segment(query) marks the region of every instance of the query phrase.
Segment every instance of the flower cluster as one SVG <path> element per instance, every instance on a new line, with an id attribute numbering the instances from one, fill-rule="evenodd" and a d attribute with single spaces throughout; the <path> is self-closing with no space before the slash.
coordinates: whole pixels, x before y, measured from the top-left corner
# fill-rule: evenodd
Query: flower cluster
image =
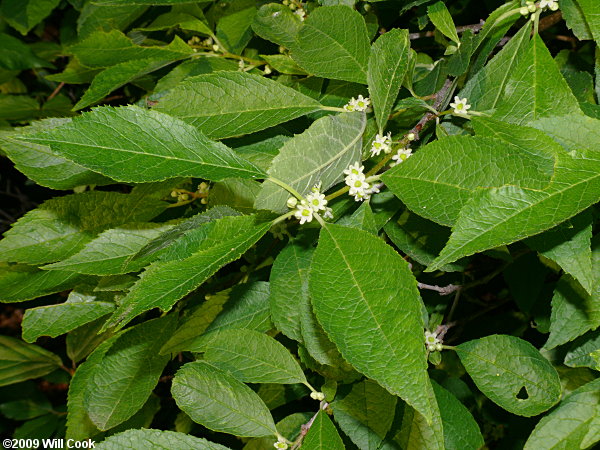
<path id="1" fill-rule="evenodd" d="M 301 2 L 297 4 L 295 1 L 291 0 L 283 0 L 283 5 L 287 5 L 300 19 L 302 21 L 304 21 L 306 17 L 306 13 Z"/>
<path id="2" fill-rule="evenodd" d="M 558 0 L 542 0 L 536 5 L 534 1 L 526 1 L 526 6 L 521 7 L 519 11 L 521 15 L 526 16 L 537 11 L 538 7 L 542 11 L 548 10 L 555 11 L 559 10 Z M 532 15 L 530 19 L 535 20 L 535 15 Z"/>
<path id="3" fill-rule="evenodd" d="M 544 10 L 546 8 L 551 10 L 552 11 L 556 11 L 559 9 L 558 0 L 541 0 L 539 4 L 539 7 Z"/>
<path id="4" fill-rule="evenodd" d="M 322 392 L 313 391 L 312 393 L 311 391 L 310 397 L 315 400 L 322 401 L 325 399 L 325 394 Z"/>
<path id="5" fill-rule="evenodd" d="M 299 202 L 294 198 L 290 198 L 287 203 L 288 207 L 296 209 L 294 216 L 299 220 L 301 225 L 308 222 L 311 222 L 315 214 L 322 213 L 324 218 L 333 218 L 332 209 L 327 206 L 327 200 L 325 199 L 325 195 L 320 192 L 320 183 L 313 187 L 311 192 L 304 199 Z"/>
<path id="6" fill-rule="evenodd" d="M 391 152 L 391 143 L 392 145 L 391 132 L 386 135 L 377 134 L 374 141 L 372 142 L 372 146 L 370 150 L 372 156 L 378 156 L 382 151 L 387 154 Z"/>
<path id="7" fill-rule="evenodd" d="M 390 163 L 390 167 L 393 167 L 403 162 L 407 159 L 412 155 L 412 150 L 409 148 L 400 148 L 402 149 L 398 149 L 396 154 L 392 156 L 392 158 L 393 162 Z"/>
<path id="8" fill-rule="evenodd" d="M 349 186 L 349 194 L 354 197 L 356 201 L 361 201 L 368 200 L 372 194 L 380 192 L 377 186 L 371 186 L 371 184 L 367 182 L 364 172 L 364 166 L 359 166 L 358 161 L 354 165 L 350 165 L 348 169 L 344 170 L 344 174 L 346 175 L 345 180 L 346 185 Z"/>
<path id="9" fill-rule="evenodd" d="M 277 449 L 281 450 L 285 450 L 288 449 L 288 444 L 280 438 L 279 440 L 272 445 Z"/>
<path id="10" fill-rule="evenodd" d="M 438 338 L 436 333 L 432 333 L 428 331 L 425 331 L 425 344 L 427 348 L 427 350 L 431 352 L 436 351 L 441 351 L 443 347 L 442 346 L 442 341 Z"/>
<path id="11" fill-rule="evenodd" d="M 347 111 L 366 111 L 370 106 L 371 102 L 369 98 L 365 98 L 360 94 L 356 100 L 353 96 L 351 99 L 343 108 Z"/>
<path id="12" fill-rule="evenodd" d="M 457 115 L 461 115 L 464 116 L 468 114 L 468 110 L 472 107 L 468 103 L 467 97 L 462 99 L 460 97 L 456 96 L 455 95 L 454 102 L 449 104 L 452 109 L 453 107 L 453 113 Z"/>

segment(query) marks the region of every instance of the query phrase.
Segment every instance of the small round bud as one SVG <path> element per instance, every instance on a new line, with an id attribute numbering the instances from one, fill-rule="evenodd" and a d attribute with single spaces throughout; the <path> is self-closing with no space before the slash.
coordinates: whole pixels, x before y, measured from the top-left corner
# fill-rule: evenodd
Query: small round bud
<path id="1" fill-rule="evenodd" d="M 315 391 L 312 391 L 310 395 L 312 399 L 320 401 L 322 401 L 326 398 L 325 397 L 324 393 Z"/>
<path id="2" fill-rule="evenodd" d="M 520 14 L 524 16 L 526 16 L 530 13 L 528 8 L 526 7 L 521 7 L 519 11 Z"/>
<path id="3" fill-rule="evenodd" d="M 414 133 L 410 133 L 407 135 L 407 139 L 410 141 L 414 141 L 416 138 L 415 134 Z"/>
<path id="4" fill-rule="evenodd" d="M 437 351 L 442 351 L 443 347 L 444 346 L 440 343 L 438 343 L 437 345 L 436 343 L 436 347 L 435 345 Z"/>
<path id="5" fill-rule="evenodd" d="M 219 46 L 217 44 L 213 44 L 212 47 L 213 51 L 217 52 L 218 50 L 219 52 Z"/>
<path id="6" fill-rule="evenodd" d="M 179 195 L 177 191 L 173 190 L 170 195 L 175 198 L 175 197 L 179 197 L 177 196 Z"/>
<path id="7" fill-rule="evenodd" d="M 551 5 L 550 3 L 549 9 L 552 11 L 557 11 L 559 9 L 559 5 L 556 3 L 552 3 Z"/>
<path id="8" fill-rule="evenodd" d="M 187 201 L 189 199 L 189 195 L 187 194 L 182 194 L 178 197 L 179 199 L 179 200 L 183 201 Z"/>
<path id="9" fill-rule="evenodd" d="M 430 345 L 427 346 L 428 351 L 432 352 L 435 351 L 436 351 L 436 345 L 434 344 Z"/>
<path id="10" fill-rule="evenodd" d="M 264 70 L 264 74 L 268 75 L 272 73 L 272 70 L 270 66 L 269 65 L 265 65 Z"/>
<path id="11" fill-rule="evenodd" d="M 536 9 L 537 9 L 535 4 L 532 3 L 527 6 L 530 13 L 532 13 L 536 11 Z"/>
<path id="12" fill-rule="evenodd" d="M 281 46 L 279 46 L 278 50 L 281 54 L 285 53 L 286 49 L 285 47 Z"/>
<path id="13" fill-rule="evenodd" d="M 201 204 L 206 205 L 208 202 L 209 201 L 205 198 L 202 198 L 201 200 Z"/>
<path id="14" fill-rule="evenodd" d="M 294 197 L 291 197 L 287 200 L 286 204 L 288 207 L 288 208 L 292 209 L 296 207 L 298 203 L 298 199 Z"/>

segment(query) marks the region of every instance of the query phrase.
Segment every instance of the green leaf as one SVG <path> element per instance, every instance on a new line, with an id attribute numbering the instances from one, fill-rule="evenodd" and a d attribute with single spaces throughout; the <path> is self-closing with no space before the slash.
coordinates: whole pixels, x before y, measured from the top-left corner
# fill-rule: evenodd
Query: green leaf
<path id="1" fill-rule="evenodd" d="M 7 303 L 24 301 L 66 290 L 72 288 L 84 278 L 80 275 L 75 273 L 63 271 L 57 271 L 51 272 L 40 270 L 32 266 L 17 264 L 9 265 L 4 263 L 0 263 L 0 303 Z"/>
<path id="2" fill-rule="evenodd" d="M 324 411 L 320 410 L 317 415 L 303 441 L 302 448 L 306 450 L 319 450 L 325 448 L 329 450 L 341 450 L 346 448 L 335 426 Z"/>
<path id="3" fill-rule="evenodd" d="M 344 358 L 358 370 L 374 380 L 393 394 L 398 395 L 423 413 L 427 420 L 431 420 L 433 407 L 429 400 L 423 393 L 423 387 L 428 383 L 425 349 L 423 342 L 423 321 L 421 313 L 421 302 L 415 280 L 406 263 L 399 255 L 377 237 L 360 230 L 333 225 L 327 225 L 322 228 L 318 246 L 311 266 L 309 288 L 317 318 Z M 333 279 L 336 283 L 336 289 L 326 289 Z M 370 351 L 365 353 L 365 345 Z"/>
<path id="4" fill-rule="evenodd" d="M 49 414 L 54 412 L 51 403 L 45 399 L 38 401 L 32 399 L 12 401 L 0 404 L 0 413 L 7 418 L 15 420 L 27 420 Z"/>
<path id="5" fill-rule="evenodd" d="M 210 206 L 223 205 L 229 206 L 245 214 L 250 214 L 255 212 L 254 203 L 262 185 L 254 180 L 230 178 L 216 183 L 211 186 L 210 193 L 208 200 Z"/>
<path id="6" fill-rule="evenodd" d="M 319 102 L 292 89 L 270 79 L 242 72 L 219 72 L 188 78 L 173 89 L 161 99 L 155 109 L 179 118 L 194 126 L 211 138 L 218 139 L 256 132 L 293 119 L 317 110 L 321 107 Z"/>
<path id="7" fill-rule="evenodd" d="M 593 356 L 594 352 L 600 351 L 600 330 L 597 330 L 582 336 L 573 342 L 565 356 L 564 364 L 570 367 L 589 367 L 593 369 L 600 370 L 600 366 Z"/>
<path id="8" fill-rule="evenodd" d="M 309 304 L 308 281 L 308 275 L 314 250 L 311 245 L 300 240 L 292 240 L 279 254 L 273 264 L 270 277 L 270 304 L 272 320 L 278 330 L 290 338 L 303 343 L 301 331 L 301 312 Z"/>
<path id="9" fill-rule="evenodd" d="M 432 381 L 432 385 L 440 411 L 443 427 L 444 435 L 445 449 L 450 450 L 477 450 L 484 446 L 484 440 L 480 430 L 479 426 L 469 411 L 454 395 L 434 381 Z"/>
<path id="10" fill-rule="evenodd" d="M 113 303 L 98 301 L 87 301 L 85 302 L 68 302 L 60 304 L 27 309 L 23 318 L 22 327 L 22 338 L 27 342 L 34 342 L 41 336 L 45 336 L 56 337 L 66 333 L 82 325 L 89 323 L 114 311 L 115 307 Z"/>
<path id="11" fill-rule="evenodd" d="M 379 233 L 379 228 L 375 222 L 375 218 L 370 206 L 369 202 L 365 202 L 350 215 L 342 216 L 336 223 L 339 225 L 361 229 L 375 235 Z"/>
<path id="12" fill-rule="evenodd" d="M 454 22 L 450 13 L 442 0 L 428 7 L 427 12 L 428 16 L 431 21 L 440 32 L 448 38 L 452 40 L 455 44 L 460 45 L 460 40 L 458 36 Z"/>
<path id="13" fill-rule="evenodd" d="M 539 421 L 525 444 L 524 450 L 535 450 L 543 448 L 554 448 L 569 449 L 588 448 L 600 439 L 598 424 L 600 416 L 600 379 L 596 379 L 574 391 L 563 399 L 561 403 L 550 413 Z"/>
<path id="14" fill-rule="evenodd" d="M 478 188 L 500 187 L 505 185 L 520 186 L 538 190 L 548 186 L 554 171 L 554 159 L 551 151 L 543 150 L 532 152 L 529 148 L 525 148 L 490 137 L 451 136 L 436 141 L 422 148 L 413 156 L 384 174 L 381 179 L 408 208 L 426 218 L 442 225 L 454 225 L 462 209 L 477 193 Z M 460 160 L 461 170 L 446 170 Z M 547 145 L 560 149 L 552 140 L 546 137 Z"/>
<path id="15" fill-rule="evenodd" d="M 63 259 L 78 251 L 100 231 L 124 223 L 150 220 L 165 209 L 166 204 L 161 201 L 132 194 L 122 194 L 114 192 L 89 191 L 83 193 L 54 198 L 45 202 L 37 208 L 27 213 L 16 222 L 0 242 L 0 260 L 33 264 L 43 264 Z"/>
<path id="16" fill-rule="evenodd" d="M 36 345 L 26 343 L 18 339 L 6 336 L 0 336 L 0 386 L 8 385 L 18 383 L 25 380 L 41 377 L 61 367 L 62 363 L 61 359 L 56 355 Z"/>
<path id="17" fill-rule="evenodd" d="M 596 257 L 593 266 L 597 279 L 593 290 L 590 295 L 570 275 L 563 275 L 556 286 L 552 300 L 552 311 L 550 321 L 550 336 L 543 348 L 550 349 L 568 342 L 582 335 L 589 330 L 593 330 L 600 326 L 600 283 L 598 279 L 598 271 L 600 267 L 600 258 Z"/>
<path id="18" fill-rule="evenodd" d="M 596 2 L 592 0 L 576 0 L 579 5 L 584 16 L 592 36 L 598 44 L 600 41 L 600 5 Z"/>
<path id="19" fill-rule="evenodd" d="M 578 0 L 563 0 L 560 5 L 561 13 L 565 20 L 566 24 L 573 32 L 578 39 L 583 40 L 591 40 L 593 37 L 584 13 L 582 10 Z"/>
<path id="20" fill-rule="evenodd" d="M 287 48 L 291 48 L 302 25 L 300 18 L 292 12 L 288 6 L 274 3 L 270 3 L 261 6 L 256 15 L 252 24 L 252 28 L 255 33 L 262 38 L 270 41 Z"/>
<path id="21" fill-rule="evenodd" d="M 591 239 L 592 235 L 592 216 L 591 211 L 586 211 L 552 229 L 544 233 L 530 238 L 525 241 L 530 247 L 538 251 L 541 255 L 554 261 L 567 273 L 576 278 L 588 293 L 592 293 L 594 281 L 594 275 L 592 265 Z"/>
<path id="22" fill-rule="evenodd" d="M 559 70 L 553 58 L 537 33 L 530 43 L 528 51 L 511 74 L 506 84 L 503 96 L 497 105 L 497 110 L 493 117 L 497 119 L 520 125 L 527 124 L 544 117 L 550 117 L 556 115 L 556 111 L 561 111 L 561 115 L 583 115 L 580 109 L 579 104 Z"/>
<path id="23" fill-rule="evenodd" d="M 61 0 L 4 0 L 0 6 L 0 14 L 7 23 L 24 35 L 25 35 L 33 28 L 50 14 L 59 4 Z"/>
<path id="24" fill-rule="evenodd" d="M 7 132 L 0 132 L 0 147 L 15 164 L 16 168 L 30 179 L 43 186 L 59 190 L 68 190 L 81 185 L 103 185 L 113 183 L 110 179 L 91 171 L 64 158 L 55 153 L 47 146 L 24 142 L 15 138 L 16 136 L 31 133 L 42 130 L 56 128 L 68 122 L 72 119 L 61 119 L 53 118 L 34 122 L 30 126 L 17 128 Z"/>
<path id="25" fill-rule="evenodd" d="M 95 368 L 86 392 L 85 405 L 91 421 L 101 430 L 107 430 L 116 426 L 133 416 L 144 404 L 154 389 L 163 370 L 170 358 L 159 354 L 159 350 L 174 330 L 177 316 L 168 316 L 164 318 L 151 320 L 130 328 L 118 337 Z"/>
<path id="26" fill-rule="evenodd" d="M 308 75 L 305 71 L 296 64 L 292 58 L 288 56 L 283 54 L 277 55 L 260 55 L 272 68 L 279 72 L 283 74 L 300 75 Z"/>
<path id="27" fill-rule="evenodd" d="M 395 441 L 399 444 L 402 449 L 411 450 L 444 450 L 444 440 L 443 425 L 441 415 L 433 389 L 432 385 L 429 381 L 423 388 L 425 394 L 433 406 L 433 413 L 431 423 L 428 422 L 425 417 L 413 408 L 405 404 L 403 414 L 400 431 L 395 435 Z"/>
<path id="28" fill-rule="evenodd" d="M 82 165 L 118 181 L 129 182 L 140 182 L 157 181 L 178 177 L 192 176 L 216 181 L 229 177 L 251 178 L 265 176 L 260 170 L 239 157 L 223 144 L 211 141 L 191 126 L 177 119 L 156 111 L 150 111 L 132 105 L 118 108 L 108 107 L 97 108 L 76 118 L 70 123 L 48 131 L 21 136 L 24 141 L 48 145 L 56 152 Z"/>
<path id="29" fill-rule="evenodd" d="M 372 380 L 366 380 L 352 385 L 352 390 L 345 397 L 330 404 L 334 412 L 334 418 L 342 430 L 360 449 L 377 450 L 391 427 L 394 416 L 397 399 Z"/>
<path id="30" fill-rule="evenodd" d="M 136 60 L 148 59 L 161 60 L 176 60 L 188 57 L 194 53 L 192 49 L 179 38 L 175 37 L 171 43 L 165 46 L 155 46 L 145 47 L 136 45 L 124 34 L 116 29 L 108 32 L 97 31 L 66 49 L 75 56 L 82 65 L 92 68 L 109 67 L 121 63 Z"/>
<path id="31" fill-rule="evenodd" d="M 305 20 L 296 37 L 296 41 L 291 48 L 291 55 L 298 65 L 310 73 L 322 77 L 366 84 L 369 58 L 369 38 L 364 18 L 356 11 L 346 6 L 325 6 L 315 9 Z"/>
<path id="32" fill-rule="evenodd" d="M 131 429 L 121 433 L 111 436 L 101 442 L 97 443 L 95 448 L 103 450 L 122 450 L 130 448 L 135 448 L 141 445 L 182 450 L 226 450 L 229 448 L 185 433 L 150 429 Z M 133 0 L 138 2 L 143 0 Z"/>
<path id="33" fill-rule="evenodd" d="M 100 101 L 113 91 L 143 76 L 167 66 L 178 60 L 178 59 L 159 60 L 154 58 L 139 59 L 123 62 L 105 69 L 95 77 L 91 85 L 74 107 L 73 110 L 79 110 L 96 103 Z"/>
<path id="34" fill-rule="evenodd" d="M 224 217 L 201 228 L 197 232 L 188 234 L 182 243 L 186 248 L 181 248 L 176 245 L 169 248 L 170 253 L 149 266 L 142 274 L 139 280 L 122 300 L 120 306 L 106 324 L 105 328 L 124 325 L 141 313 L 157 307 L 167 312 L 178 300 L 198 287 L 224 265 L 237 259 L 261 238 L 270 227 L 270 223 L 255 223 L 255 216 Z"/>
<path id="35" fill-rule="evenodd" d="M 155 239 L 151 240 L 125 262 L 129 264 L 133 261 L 144 258 L 146 259 L 152 255 L 170 246 L 182 237 L 188 232 L 193 230 L 199 227 L 203 224 L 228 216 L 236 216 L 241 214 L 228 206 L 216 206 L 182 221 L 169 230 L 161 234 Z"/>
<path id="36" fill-rule="evenodd" d="M 584 116 L 562 116 L 539 119 L 529 125 L 542 131 L 559 143 L 568 151 L 574 151 L 593 157 L 597 157 L 599 151 L 598 146 L 600 143 L 600 132 L 599 130 L 600 120 Z M 569 126 L 564 126 L 565 123 L 569 123 Z"/>
<path id="37" fill-rule="evenodd" d="M 273 161 L 268 173 L 271 178 L 283 181 L 302 195 L 307 194 L 314 185 L 320 182 L 322 191 L 326 190 L 343 179 L 343 170 L 353 163 L 360 160 L 360 154 L 362 146 L 362 136 L 366 123 L 366 119 L 364 113 L 344 113 L 339 115 L 327 116 L 317 120 L 304 132 L 287 141 Z M 270 209 L 277 212 L 287 212 L 286 200 L 290 197 L 290 193 L 272 181 L 268 180 L 264 182 L 255 204 L 256 209 Z"/>
<path id="38" fill-rule="evenodd" d="M 132 5 L 169 5 L 186 4 L 190 3 L 190 0 L 94 0 L 93 4 L 104 6 L 109 6 Z"/>
<path id="39" fill-rule="evenodd" d="M 538 190 L 509 186 L 478 191 L 463 208 L 453 228 L 453 233 L 444 249 L 439 256 L 427 270 L 431 271 L 465 256 L 513 242 L 534 235 L 551 228 L 577 214 L 599 200 L 600 184 L 600 159 L 580 158 L 561 155 L 556 162 L 555 175 L 551 183 L 546 189 Z"/>
<path id="40" fill-rule="evenodd" d="M 407 30 L 394 29 L 380 36 L 372 46 L 369 59 L 367 76 L 369 88 L 369 92 L 379 127 L 379 133 L 383 134 L 390 113 L 398 95 L 401 86 L 407 72 L 410 47 Z"/>
<path id="41" fill-rule="evenodd" d="M 211 332 L 189 343 L 184 350 L 204 353 L 204 360 L 216 367 L 226 371 L 242 382 L 253 383 L 277 383 L 284 384 L 307 383 L 302 369 L 285 347 L 274 339 L 262 333 L 246 329 L 227 329 Z"/>
<path id="42" fill-rule="evenodd" d="M 253 36 L 251 26 L 257 11 L 256 6 L 251 3 L 255 2 L 232 2 L 224 15 L 218 20 L 216 30 L 216 36 L 220 43 L 228 51 L 234 54 L 241 54 Z"/>
<path id="43" fill-rule="evenodd" d="M 7 34 L 0 33 L 0 69 L 4 69 L 14 71 L 18 71 L 33 68 L 50 68 L 54 67 L 53 65 L 35 55 L 31 48 L 20 40 Z"/>
<path id="44" fill-rule="evenodd" d="M 73 362 L 78 363 L 85 358 L 101 344 L 114 334 L 110 331 L 100 334 L 100 330 L 106 319 L 105 316 L 92 322 L 86 324 L 68 333 L 66 337 L 66 354 Z"/>
<path id="45" fill-rule="evenodd" d="M 146 260 L 136 260 L 127 264 L 128 259 L 139 252 L 143 247 L 163 233 L 173 229 L 174 225 L 170 224 L 135 223 L 104 231 L 84 246 L 80 251 L 61 261 L 42 267 L 46 270 L 63 270 L 92 275 L 111 275 L 137 271 L 142 269 L 147 262 Z"/>
<path id="46" fill-rule="evenodd" d="M 463 365 L 477 386 L 487 397 L 506 410 L 514 414 L 527 417 L 535 416 L 547 410 L 559 401 L 561 394 L 561 387 L 558 375 L 550 363 L 529 343 L 514 336 L 502 335 L 491 335 L 486 337 L 470 341 L 457 346 L 456 350 Z"/>
<path id="47" fill-rule="evenodd" d="M 427 266 L 431 264 L 444 246 L 451 234 L 450 229 L 439 225 L 431 221 L 424 219 L 417 215 L 405 210 L 398 218 L 387 223 L 384 227 L 384 231 L 393 244 L 415 261 L 425 266 Z M 454 272 L 464 270 L 465 264 L 460 262 L 446 265 L 440 269 L 446 272 Z"/>
<path id="48" fill-rule="evenodd" d="M 191 419 L 212 430 L 247 437 L 258 437 L 275 435 L 276 431 L 272 416 L 266 406 L 257 394 L 244 384 L 228 373 L 203 361 L 196 361 L 185 365 L 178 371 L 173 380 L 171 392 L 179 408 L 189 415 Z"/>

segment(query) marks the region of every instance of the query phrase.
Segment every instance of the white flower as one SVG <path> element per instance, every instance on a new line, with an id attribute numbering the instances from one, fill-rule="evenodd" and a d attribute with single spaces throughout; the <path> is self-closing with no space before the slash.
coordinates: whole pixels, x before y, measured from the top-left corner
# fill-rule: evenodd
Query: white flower
<path id="1" fill-rule="evenodd" d="M 342 172 L 348 176 L 346 178 L 350 177 L 350 176 L 358 178 L 362 178 L 364 181 L 364 166 L 359 166 L 359 162 L 357 162 L 353 165 L 350 165 L 347 169 Z"/>
<path id="2" fill-rule="evenodd" d="M 327 201 L 324 194 L 320 194 L 318 190 L 311 193 L 306 196 L 306 200 L 310 208 L 315 212 L 321 211 L 326 209 Z"/>
<path id="3" fill-rule="evenodd" d="M 407 159 L 412 155 L 412 150 L 408 148 L 402 148 L 397 150 L 397 153 L 391 158 L 395 162 L 390 163 L 390 167 L 393 167 L 403 162 Z"/>
<path id="4" fill-rule="evenodd" d="M 273 446 L 277 449 L 284 450 L 288 449 L 288 444 L 285 442 L 281 440 L 276 441 Z"/>
<path id="5" fill-rule="evenodd" d="M 438 338 L 436 333 L 432 333 L 428 331 L 425 331 L 425 346 L 426 344 L 428 350 L 431 351 L 436 351 L 438 347 L 439 345 L 441 351 L 441 342 Z"/>
<path id="6" fill-rule="evenodd" d="M 332 208 L 326 206 L 325 211 L 322 216 L 326 219 L 333 219 L 333 212 Z"/>
<path id="7" fill-rule="evenodd" d="M 557 0 L 541 0 L 539 4 L 539 8 L 543 9 L 547 8 L 553 11 L 554 11 L 558 10 L 559 6 Z"/>
<path id="8" fill-rule="evenodd" d="M 344 107 L 345 110 L 350 111 L 365 111 L 369 108 L 370 104 L 370 98 L 365 98 L 360 94 L 356 100 L 353 96 L 351 99 Z"/>
<path id="9" fill-rule="evenodd" d="M 371 152 L 372 156 L 378 156 L 382 151 L 385 153 L 390 153 L 392 141 L 391 137 L 391 133 L 384 136 L 379 134 L 376 135 L 375 139 L 372 143 Z"/>
<path id="10" fill-rule="evenodd" d="M 373 185 L 368 191 L 368 194 L 380 193 L 380 190 L 378 186 L 377 185 Z"/>
<path id="11" fill-rule="evenodd" d="M 301 21 L 304 21 L 306 17 L 306 13 L 304 9 L 300 8 L 294 11 L 294 15 L 295 14 L 299 17 Z"/>
<path id="12" fill-rule="evenodd" d="M 313 391 L 312 393 L 311 391 L 310 397 L 315 400 L 322 401 L 326 398 L 325 397 L 324 393 L 315 391 Z"/>
<path id="13" fill-rule="evenodd" d="M 301 225 L 307 222 L 311 222 L 313 218 L 313 208 L 309 207 L 305 200 L 296 206 L 296 211 L 294 215 L 300 222 Z"/>
<path id="14" fill-rule="evenodd" d="M 454 99 L 455 103 L 450 103 L 450 107 L 454 109 L 453 110 L 454 114 L 463 115 L 469 114 L 468 113 L 468 109 L 472 108 L 470 107 L 472 106 L 467 103 L 468 102 L 467 98 L 460 99 L 457 95 Z"/>

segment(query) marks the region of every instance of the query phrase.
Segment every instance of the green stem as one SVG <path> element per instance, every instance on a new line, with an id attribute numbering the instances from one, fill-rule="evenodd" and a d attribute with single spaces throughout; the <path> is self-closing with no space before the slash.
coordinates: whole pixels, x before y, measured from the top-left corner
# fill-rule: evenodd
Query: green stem
<path id="1" fill-rule="evenodd" d="M 287 184 L 282 181 L 272 177 L 267 178 L 267 180 L 276 184 L 284 189 L 293 195 L 299 200 L 304 200 L 304 197 L 300 194 L 293 188 Z"/>
<path id="2" fill-rule="evenodd" d="M 442 345 L 442 349 L 449 350 L 451 350 L 456 351 L 456 347 L 447 345 Z"/>
<path id="3" fill-rule="evenodd" d="M 321 106 L 321 109 L 326 111 L 343 112 L 349 112 L 343 108 L 326 106 Z"/>
<path id="4" fill-rule="evenodd" d="M 283 214 L 283 215 L 278 217 L 272 221 L 272 226 L 276 225 L 276 224 L 286 220 L 287 219 L 293 215 L 296 212 L 292 210 L 287 213 Z"/>

